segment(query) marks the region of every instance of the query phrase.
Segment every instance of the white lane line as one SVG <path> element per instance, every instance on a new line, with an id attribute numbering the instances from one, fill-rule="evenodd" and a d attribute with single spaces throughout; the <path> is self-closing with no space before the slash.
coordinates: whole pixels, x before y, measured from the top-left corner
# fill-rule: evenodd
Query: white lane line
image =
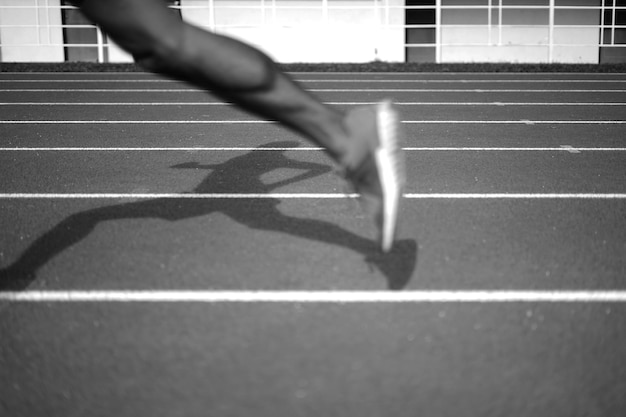
<path id="1" fill-rule="evenodd" d="M 355 198 L 359 195 L 355 193 L 0 193 L 0 199 L 131 199 L 135 200 L 146 199 L 281 199 L 332 199 Z M 592 200 L 615 199 L 626 199 L 626 193 L 406 193 L 403 198 L 410 199 L 577 199 Z"/>
<path id="2" fill-rule="evenodd" d="M 358 196 L 357 194 L 337 193 L 0 193 L 0 199 L 138 199 L 235 199 L 331 199 L 354 198 Z"/>
<path id="3" fill-rule="evenodd" d="M 256 291 L 175 291 L 141 290 L 131 291 L 89 291 L 69 290 L 67 291 L 44 291 L 0 292 L 0 301 L 18 302 L 158 302 L 241 303 L 517 303 L 591 303 L 626 302 L 626 291 L 616 290 L 587 290 L 571 291 L 549 290 L 519 291 L 515 290 L 437 291 Z"/>
<path id="4" fill-rule="evenodd" d="M 613 152 L 626 151 L 626 148 L 610 147 L 576 147 L 565 145 L 558 147 L 406 147 L 402 150 L 409 151 L 473 151 L 520 152 L 544 152 L 565 151 L 570 153 L 575 152 L 579 153 L 585 151 Z"/>
<path id="5" fill-rule="evenodd" d="M 576 154 L 581 153 L 581 149 L 575 148 L 569 145 L 561 145 L 561 148 L 569 153 L 571 153 Z"/>
<path id="6" fill-rule="evenodd" d="M 458 75 L 462 76 L 471 75 L 476 75 L 483 76 L 486 74 L 496 74 L 501 77 L 514 77 L 522 76 L 526 77 L 541 76 L 565 75 L 595 77 L 622 76 L 626 76 L 626 72 L 600 72 L 566 71 L 562 72 L 540 71 L 535 72 L 521 71 L 493 72 L 495 71 L 452 71 L 448 72 L 434 71 L 377 71 L 373 72 L 357 71 L 285 71 L 285 73 L 295 76 L 302 75 L 315 75 L 319 76 L 334 75 L 364 76 L 379 75 L 399 76 L 414 75 L 428 75 L 441 76 Z M 95 72 L 73 71 L 29 71 L 27 75 L 44 75 L 49 76 L 50 74 L 77 75 L 81 76 L 98 74 L 103 75 L 146 76 L 155 77 L 154 73 L 140 70 L 134 70 L 132 71 L 109 71 Z M 24 71 L 6 71 L 0 72 L 0 76 L 7 74 L 24 76 Z"/>
<path id="7" fill-rule="evenodd" d="M 528 79 L 524 80 L 516 79 L 370 79 L 307 79 L 295 78 L 296 82 L 319 83 L 325 83 L 329 82 L 336 83 L 404 83 L 425 84 L 438 83 L 455 84 L 460 83 L 464 84 L 479 83 L 520 83 L 524 84 L 531 83 L 625 83 L 626 80 L 622 79 L 558 79 L 554 78 L 548 79 Z M 0 79 L 0 83 L 104 83 L 178 83 L 183 84 L 183 82 L 177 80 L 163 79 L 138 79 L 133 79 Z"/>
<path id="8" fill-rule="evenodd" d="M 459 92 L 497 93 L 501 92 L 510 93 L 625 93 L 626 89 L 384 89 L 318 89 L 306 89 L 313 92 L 382 92 L 412 92 L 436 92 L 441 93 L 450 92 L 454 93 Z M 91 93 L 95 92 L 110 93 L 183 93 L 199 93 L 206 94 L 207 90 L 189 88 L 183 89 L 112 89 L 99 89 L 96 88 L 92 89 L 0 89 L 0 92 L 66 92 L 70 93 L 79 92 L 87 92 Z"/>
<path id="9" fill-rule="evenodd" d="M 152 151 L 159 152 L 193 152 L 200 151 L 204 152 L 259 151 L 324 151 L 326 148 L 318 147 L 0 147 L 0 151 L 5 152 L 34 152 L 53 152 L 57 151 L 62 152 L 87 152 L 91 151 L 102 152 L 148 152 Z M 566 152 L 570 153 L 593 152 L 625 152 L 626 148 L 614 147 L 575 147 L 567 145 L 562 145 L 559 147 L 405 147 L 402 149 L 409 152 L 434 151 L 463 151 L 476 152 L 480 151 L 509 152 Z"/>
<path id="10" fill-rule="evenodd" d="M 156 124 L 257 124 L 261 124 L 278 123 L 273 121 L 254 119 L 252 120 L 0 120 L 0 124 L 27 124 L 31 125 L 38 124 Z M 524 124 L 528 125 L 539 124 L 626 124 L 626 120 L 404 120 L 400 123 L 407 124 Z"/>
<path id="11" fill-rule="evenodd" d="M 603 199 L 626 199 L 626 193 L 406 193 L 403 198 L 412 199 L 582 199 L 586 200 Z"/>
<path id="12" fill-rule="evenodd" d="M 155 120 L 151 121 L 147 120 L 30 120 L 0 120 L 0 124 L 256 124 L 277 123 L 273 121 L 263 120 L 254 120 Z"/>
<path id="13" fill-rule="evenodd" d="M 531 107 L 550 106 L 622 106 L 626 105 L 626 102 L 394 102 L 394 104 L 404 106 L 402 105 L 411 106 L 503 106 L 529 106 Z M 353 102 L 339 103 L 336 104 L 362 104 L 358 102 L 351 103 Z M 378 102 L 371 102 L 372 105 Z M 335 104 L 330 102 L 326 104 Z"/>
<path id="14" fill-rule="evenodd" d="M 578 107 L 589 106 L 626 106 L 626 102 L 410 102 L 394 101 L 394 105 L 405 106 L 512 106 L 574 106 Z M 122 106 L 225 106 L 232 106 L 232 103 L 222 102 L 0 102 L 0 106 L 113 106 L 117 107 Z M 327 101 L 323 104 L 334 105 L 366 105 L 379 103 L 375 101 L 366 102 L 362 101 L 338 102 L 329 102 Z"/>
<path id="15" fill-rule="evenodd" d="M 626 121 L 622 120 L 405 120 L 400 123 L 409 124 L 525 124 L 529 125 L 536 124 L 625 124 Z"/>
<path id="16" fill-rule="evenodd" d="M 129 151 L 182 151 L 186 152 L 203 151 L 290 151 L 322 151 L 326 148 L 318 147 L 15 147 L 11 148 L 3 147 L 0 151 L 89 151 L 115 152 L 120 151 L 124 152 Z M 582 150 L 585 148 L 575 148 Z"/>
<path id="17" fill-rule="evenodd" d="M 1 102 L 0 106 L 231 106 L 231 103 L 221 102 L 131 102 L 133 103 L 125 102 Z M 343 104 L 350 104 L 348 103 L 340 103 Z"/>

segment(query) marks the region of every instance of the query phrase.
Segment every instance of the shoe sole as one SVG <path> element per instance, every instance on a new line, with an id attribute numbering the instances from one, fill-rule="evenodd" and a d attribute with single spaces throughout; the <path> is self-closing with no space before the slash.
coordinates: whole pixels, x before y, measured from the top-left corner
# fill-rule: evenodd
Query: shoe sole
<path id="1" fill-rule="evenodd" d="M 393 109 L 391 101 L 384 101 L 378 105 L 376 113 L 378 134 L 380 145 L 375 151 L 375 161 L 379 174 L 382 193 L 382 219 L 380 244 L 383 252 L 389 252 L 392 248 L 397 227 L 398 216 L 404 183 L 404 161 L 398 137 L 399 123 L 397 112 Z"/>

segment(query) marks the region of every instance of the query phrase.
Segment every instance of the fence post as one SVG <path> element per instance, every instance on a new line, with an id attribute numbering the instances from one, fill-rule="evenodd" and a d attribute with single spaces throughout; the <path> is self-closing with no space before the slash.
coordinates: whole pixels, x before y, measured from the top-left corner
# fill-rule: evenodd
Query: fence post
<path id="1" fill-rule="evenodd" d="M 553 63 L 554 47 L 554 37 L 555 15 L 555 0 L 550 0 L 549 5 L 549 34 L 548 59 L 548 63 Z"/>
<path id="2" fill-rule="evenodd" d="M 102 32 L 99 26 L 96 27 L 97 39 L 98 61 L 98 63 L 104 63 L 104 37 Z"/>
<path id="3" fill-rule="evenodd" d="M 442 0 L 436 0 L 435 13 L 436 11 L 435 20 L 435 32 L 436 38 L 435 42 L 436 44 L 435 49 L 436 47 L 436 60 L 435 58 L 436 63 L 442 63 L 442 4 Z"/>

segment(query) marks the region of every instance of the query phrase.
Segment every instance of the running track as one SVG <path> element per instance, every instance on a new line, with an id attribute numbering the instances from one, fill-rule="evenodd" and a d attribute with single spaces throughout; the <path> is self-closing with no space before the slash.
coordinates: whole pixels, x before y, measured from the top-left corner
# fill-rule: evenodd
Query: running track
<path id="1" fill-rule="evenodd" d="M 409 178 L 398 245 L 388 257 L 376 253 L 372 229 L 322 151 L 272 123 L 260 121 L 188 86 L 139 73 L 0 73 L 0 308 L 0 416 L 349 416 L 617 416 L 626 408 L 626 124 L 626 74 L 373 74 L 303 73 L 294 75 L 325 101 L 346 107 L 393 96 L 403 114 Z"/>

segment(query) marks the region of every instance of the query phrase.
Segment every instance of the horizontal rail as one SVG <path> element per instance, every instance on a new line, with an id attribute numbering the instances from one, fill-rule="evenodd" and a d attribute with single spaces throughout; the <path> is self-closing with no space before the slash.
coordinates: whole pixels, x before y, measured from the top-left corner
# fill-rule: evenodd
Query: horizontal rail
<path id="1" fill-rule="evenodd" d="M 321 0 L 319 5 L 299 5 L 295 6 L 287 5 L 281 5 L 277 3 L 268 3 L 264 4 L 260 2 L 258 5 L 236 5 L 220 4 L 213 6 L 220 9 L 283 9 L 287 10 L 300 9 L 313 9 L 313 10 L 325 8 L 329 9 L 352 10 L 358 9 L 373 10 L 379 9 L 382 7 L 389 9 L 418 10 L 433 10 L 439 8 L 445 10 L 447 9 L 454 10 L 476 9 L 495 10 L 499 8 L 506 9 L 531 9 L 548 10 L 552 7 L 557 10 L 626 10 L 626 6 L 614 6 L 568 5 L 564 6 L 536 5 L 442 5 L 413 5 L 409 6 L 399 5 L 387 5 L 383 6 L 371 4 L 362 5 L 358 4 L 350 5 L 334 5 L 330 1 L 324 6 L 323 1 Z M 0 6 L 0 9 L 77 9 L 77 7 L 68 5 L 12 5 Z M 170 5 L 169 8 L 176 9 L 209 9 L 213 7 L 208 4 L 203 5 L 188 5 L 182 6 Z"/>
<path id="2" fill-rule="evenodd" d="M 626 28 L 622 16 L 626 5 L 610 4 L 605 0 L 598 5 L 521 5 L 486 2 L 480 5 L 448 4 L 415 5 L 389 4 L 385 1 L 360 0 L 345 4 L 337 4 L 331 0 L 319 0 L 305 4 L 298 2 L 259 0 L 255 3 L 236 4 L 226 1 L 207 1 L 200 4 L 177 4 L 167 6 L 180 11 L 183 18 L 193 15 L 195 25 L 210 30 L 247 39 L 271 55 L 291 53 L 277 38 L 283 36 L 282 31 L 297 30 L 298 34 L 320 28 L 343 28 L 350 31 L 354 28 L 371 34 L 393 33 L 394 41 L 385 36 L 359 37 L 357 50 L 369 50 L 371 61 L 380 59 L 394 61 L 411 60 L 421 54 L 416 49 L 433 48 L 426 59 L 436 62 L 445 62 L 474 56 L 474 48 L 495 48 L 505 51 L 506 57 L 497 59 L 519 60 L 510 52 L 511 48 L 531 48 L 527 59 L 551 62 L 567 62 L 572 59 L 587 63 L 600 59 L 602 49 L 608 57 L 626 60 L 626 55 L 618 50 L 626 46 Z M 32 61 L 33 54 L 52 60 L 97 59 L 100 63 L 112 59 L 129 60 L 129 56 L 117 54 L 118 49 L 99 28 L 85 20 L 70 25 L 63 21 L 61 11 L 76 10 L 74 5 L 50 5 L 47 1 L 45 5 L 22 4 L 0 5 L 0 13 L 23 10 L 33 11 L 28 19 L 19 17 L 29 13 L 16 12 L 17 19 L 6 18 L 0 27 L 3 31 L 0 41 L 0 60 Z M 483 21 L 475 23 L 469 19 L 458 21 L 464 16 L 463 11 L 477 12 Z M 413 41 L 412 35 L 419 36 L 419 30 L 431 31 L 432 39 Z M 587 48 L 581 59 L 563 48 Z M 418 25 L 411 22 L 411 13 L 419 15 L 421 11 L 426 20 Z M 303 12 L 297 22 L 284 19 L 294 11 Z M 237 11 L 242 13 L 228 13 L 229 20 L 221 20 L 219 11 Z M 364 11 L 356 18 L 350 19 L 345 12 Z M 536 30 L 532 38 L 522 35 L 527 28 Z M 540 15 L 542 24 L 533 24 L 532 15 Z M 331 47 L 322 35 L 320 42 L 325 42 L 318 50 Z M 460 52 L 455 48 L 468 48 L 460 58 L 453 57 Z M 268 40 L 256 34 L 270 30 Z M 598 48 L 598 56 L 594 57 L 590 48 Z M 567 35 L 578 29 L 582 36 Z M 69 30 L 84 30 L 85 36 L 80 31 L 69 34 Z M 97 48 L 97 58 L 91 57 L 94 53 L 92 48 Z M 447 22 L 446 16 L 454 17 L 454 21 Z M 75 50 L 85 48 L 84 55 Z M 450 34 L 459 39 L 455 43 Z M 21 54 L 17 48 L 26 48 Z M 469 36 L 463 36 L 465 28 Z M 596 30 L 597 34 L 586 36 Z M 94 31 L 93 37 L 88 31 Z"/>
<path id="3" fill-rule="evenodd" d="M 589 47 L 616 48 L 622 48 L 626 47 L 626 43 L 620 44 L 610 44 L 584 43 L 568 43 L 564 44 L 558 43 L 509 43 L 505 44 L 483 43 L 439 43 L 441 47 L 497 47 L 501 48 L 524 47 L 541 47 L 546 48 L 551 47 Z M 110 48 L 114 46 L 106 43 L 102 44 L 87 43 L 75 44 L 56 43 L 40 44 L 33 43 L 25 44 L 8 44 L 0 43 L 0 47 L 8 47 L 12 48 L 25 47 L 55 47 L 78 48 Z M 400 46 L 407 48 L 426 48 L 428 47 L 435 48 L 435 43 L 405 43 Z"/>

